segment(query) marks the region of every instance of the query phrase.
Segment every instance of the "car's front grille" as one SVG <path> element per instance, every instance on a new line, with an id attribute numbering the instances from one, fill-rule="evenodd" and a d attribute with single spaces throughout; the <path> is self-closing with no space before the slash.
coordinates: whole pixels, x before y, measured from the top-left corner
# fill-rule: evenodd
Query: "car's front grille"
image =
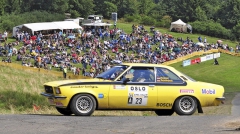
<path id="1" fill-rule="evenodd" d="M 44 86 L 46 94 L 47 93 L 53 93 L 53 88 L 50 86 Z"/>

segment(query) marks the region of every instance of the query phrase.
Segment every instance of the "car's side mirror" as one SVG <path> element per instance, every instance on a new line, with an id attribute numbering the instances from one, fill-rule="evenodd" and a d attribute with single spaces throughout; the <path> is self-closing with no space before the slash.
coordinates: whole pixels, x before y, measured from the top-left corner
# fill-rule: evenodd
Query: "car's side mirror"
<path id="1" fill-rule="evenodd" d="M 125 78 L 124 80 L 123 78 L 123 84 L 125 84 L 131 80 L 129 78 Z"/>

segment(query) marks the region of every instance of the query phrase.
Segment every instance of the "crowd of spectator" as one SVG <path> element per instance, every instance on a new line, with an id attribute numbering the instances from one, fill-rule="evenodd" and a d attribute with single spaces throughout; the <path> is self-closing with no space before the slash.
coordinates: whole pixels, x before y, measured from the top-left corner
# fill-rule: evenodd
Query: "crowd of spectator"
<path id="1" fill-rule="evenodd" d="M 6 43 L 2 42 L 0 46 L 0 56 L 2 56 L 4 62 L 12 62 L 13 55 L 17 61 L 21 62 L 23 66 L 42 68 L 51 70 L 52 69 L 58 69 L 62 71 L 66 68 L 75 75 L 81 75 L 93 77 L 104 71 L 109 69 L 114 64 L 121 64 L 122 62 L 139 63 L 145 63 L 160 64 L 170 60 L 173 60 L 192 53 L 196 51 L 205 51 L 211 49 L 216 49 L 220 47 L 230 51 L 234 51 L 232 47 L 230 47 L 226 44 L 218 43 L 208 43 L 206 37 L 202 40 L 200 36 L 198 39 L 198 43 L 194 42 L 188 37 L 186 39 L 178 38 L 174 38 L 173 36 L 166 33 L 162 33 L 157 30 L 152 30 L 148 32 L 142 25 L 132 25 L 132 33 L 125 33 L 124 31 L 117 28 L 101 27 L 87 27 L 82 30 L 81 33 L 75 33 L 71 30 L 57 31 L 52 31 L 52 34 L 44 35 L 40 32 L 37 32 L 33 35 L 25 31 L 17 31 L 16 42 Z M 236 46 L 236 51 L 240 50 L 240 46 Z M 204 44 L 204 46 L 199 45 L 199 42 Z"/>

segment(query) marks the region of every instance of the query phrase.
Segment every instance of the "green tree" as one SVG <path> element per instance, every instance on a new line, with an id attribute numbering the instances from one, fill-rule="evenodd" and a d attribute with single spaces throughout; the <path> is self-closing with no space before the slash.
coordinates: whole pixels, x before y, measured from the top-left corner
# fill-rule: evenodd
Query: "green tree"
<path id="1" fill-rule="evenodd" d="M 234 35 L 235 35 L 237 40 L 240 41 L 240 23 L 237 24 L 237 25 L 233 27 L 233 31 L 232 29 Z"/>
<path id="2" fill-rule="evenodd" d="M 5 11 L 5 7 L 8 6 L 6 4 L 6 0 L 0 0 L 0 15 L 4 15 Z"/>
<path id="3" fill-rule="evenodd" d="M 105 11 L 101 14 L 104 16 L 104 17 L 109 19 L 110 17 L 111 19 L 111 13 L 113 12 L 117 12 L 117 6 L 114 4 L 110 2 L 106 2 L 106 0 L 103 5 Z"/>
<path id="4" fill-rule="evenodd" d="M 208 0 L 170 0 L 163 0 L 162 2 L 167 5 L 167 11 L 168 15 L 170 15 L 173 19 L 174 20 L 181 19 L 186 22 L 192 22 L 196 20 L 195 14 L 195 10 L 199 7 L 201 8 L 204 7 L 207 1 Z"/>
<path id="5" fill-rule="evenodd" d="M 230 28 L 232 28 L 236 25 L 237 25 L 240 19 L 240 0 L 225 0 L 222 4 L 220 10 L 219 8 L 218 16 L 217 16 L 220 20 L 220 22 L 224 27 L 232 29 Z"/>
<path id="6" fill-rule="evenodd" d="M 19 5 L 19 1 L 17 0 L 7 0 L 6 2 L 5 13 L 10 13 L 8 14 L 15 13 L 20 13 L 21 11 L 21 9 Z"/>
<path id="7" fill-rule="evenodd" d="M 134 15 L 138 14 L 138 1 L 136 0 L 122 0 L 122 2 L 118 7 L 118 15 L 120 18 L 125 16 L 123 15 L 127 15 L 127 14 L 131 16 Z"/>
<path id="8" fill-rule="evenodd" d="M 159 4 L 155 4 L 153 8 L 149 11 L 148 15 L 150 16 L 158 21 L 159 21 L 164 17 L 162 16 L 166 15 L 166 5 L 162 3 L 157 3 Z"/>
<path id="9" fill-rule="evenodd" d="M 195 20 L 204 21 L 208 20 L 207 19 L 207 18 L 206 14 L 204 10 L 203 11 L 199 5 L 195 10 Z"/>
<path id="10" fill-rule="evenodd" d="M 46 10 L 52 12 L 57 13 L 65 13 L 65 10 L 66 12 L 68 8 L 68 4 L 69 0 L 47 0 L 49 1 L 44 4 L 48 4 L 48 10 Z"/>
<path id="11" fill-rule="evenodd" d="M 104 11 L 103 7 L 104 9 L 104 1 L 106 0 L 94 0 L 94 4 L 96 5 L 94 8 L 95 14 L 102 14 Z"/>
<path id="12" fill-rule="evenodd" d="M 139 10 L 139 14 L 146 15 L 148 15 L 149 12 L 154 6 L 153 0 L 139 0 L 139 7 L 138 5 Z"/>
<path id="13" fill-rule="evenodd" d="M 86 17 L 91 14 L 92 14 L 96 13 L 94 11 L 95 4 L 94 6 L 94 1 L 92 0 L 69 0 L 69 7 L 68 11 L 71 12 L 71 10 L 73 10 L 77 11 L 80 16 L 82 17 Z"/>

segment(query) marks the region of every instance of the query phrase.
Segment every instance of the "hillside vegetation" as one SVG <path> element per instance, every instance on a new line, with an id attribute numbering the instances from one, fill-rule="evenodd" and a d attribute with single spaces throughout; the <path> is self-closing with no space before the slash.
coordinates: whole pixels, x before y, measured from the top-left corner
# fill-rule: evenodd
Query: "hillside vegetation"
<path id="1" fill-rule="evenodd" d="M 240 34 L 240 7 L 240 0 L 52 0 L 47 2 L 44 0 L 32 1 L 34 0 L 1 0 L 0 13 L 1 16 L 0 21 L 0 32 L 6 30 L 11 32 L 13 27 L 27 23 L 56 21 L 63 20 L 66 12 L 68 17 L 74 18 L 79 17 L 87 18 L 87 16 L 93 14 L 102 15 L 106 19 L 111 19 L 113 11 L 117 13 L 118 20 L 123 20 L 126 22 L 136 22 L 140 24 L 169 28 L 171 23 L 172 22 L 181 19 L 185 22 L 192 25 L 192 29 L 194 33 L 199 33 L 211 36 L 228 39 L 236 40 L 240 40 L 239 32 Z"/>

